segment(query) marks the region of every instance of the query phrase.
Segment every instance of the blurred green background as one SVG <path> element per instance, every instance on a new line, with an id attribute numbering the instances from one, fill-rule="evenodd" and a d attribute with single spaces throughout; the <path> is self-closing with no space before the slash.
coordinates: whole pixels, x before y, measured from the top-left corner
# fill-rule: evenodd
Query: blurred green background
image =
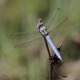
<path id="1" fill-rule="evenodd" d="M 24 45 L 19 46 L 15 48 L 15 44 L 16 46 L 17 44 L 33 38 L 37 36 L 40 33 L 36 33 L 32 31 L 37 31 L 36 27 L 38 22 L 38 18 L 42 18 L 44 25 L 46 26 L 48 22 L 48 27 L 52 28 L 51 37 L 52 37 L 54 42 L 57 47 L 62 43 L 62 48 L 61 53 L 64 62 L 61 67 L 56 69 L 57 73 L 59 73 L 65 75 L 65 73 L 68 77 L 65 79 L 72 80 L 80 80 L 80 38 L 80 0 L 0 0 L 0 80 L 49 80 L 49 64 L 47 51 L 42 37 L 41 38 L 42 40 L 39 39 L 28 43 L 29 44 L 25 43 Z M 17 32 L 26 32 L 31 34 L 21 35 L 9 35 Z M 58 7 L 59 9 L 60 7 L 60 11 L 58 11 L 54 19 L 53 18 L 54 15 Z M 54 54 L 50 47 L 50 49 L 52 54 L 54 55 Z M 53 28 L 56 26 L 57 26 L 54 30 Z M 60 25 L 56 25 L 61 23 Z M 62 79 L 64 79 L 63 77 Z"/>

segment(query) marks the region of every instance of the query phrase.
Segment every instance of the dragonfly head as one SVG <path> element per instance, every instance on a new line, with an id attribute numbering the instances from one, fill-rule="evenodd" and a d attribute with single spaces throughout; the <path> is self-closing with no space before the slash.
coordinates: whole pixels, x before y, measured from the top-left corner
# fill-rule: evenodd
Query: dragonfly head
<path id="1" fill-rule="evenodd" d="M 43 26 L 42 19 L 40 17 L 38 21 L 37 28 L 39 29 Z"/>
<path id="2" fill-rule="evenodd" d="M 42 19 L 40 17 L 38 20 L 38 23 L 41 23 L 42 21 Z"/>

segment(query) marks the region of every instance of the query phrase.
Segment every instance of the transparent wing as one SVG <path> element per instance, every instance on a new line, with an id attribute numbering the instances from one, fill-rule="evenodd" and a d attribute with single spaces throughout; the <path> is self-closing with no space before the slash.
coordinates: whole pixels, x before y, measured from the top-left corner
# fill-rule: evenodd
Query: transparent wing
<path id="1" fill-rule="evenodd" d="M 55 26 L 52 28 L 53 24 L 49 29 L 50 34 L 51 32 L 56 30 L 57 29 L 58 31 L 58 28 L 61 28 L 61 24 L 65 23 L 67 19 L 66 18 L 64 19 Z"/>
<path id="2" fill-rule="evenodd" d="M 49 16 L 51 17 L 48 17 L 48 18 L 47 24 L 44 25 L 48 28 L 49 28 L 53 25 L 52 22 L 53 24 L 56 20 L 58 16 L 59 18 L 59 16 L 61 9 L 59 8 L 57 8 L 55 12 L 53 12 L 55 13 Z"/>
<path id="3" fill-rule="evenodd" d="M 32 42 L 36 40 L 40 41 L 41 37 L 39 32 L 37 31 L 32 31 L 29 33 L 25 32 L 17 33 L 13 33 L 9 35 L 13 37 L 14 36 L 18 38 L 18 40 L 19 38 L 18 43 L 15 47 L 24 47 L 26 45 L 34 43 Z M 66 19 L 63 20 L 55 26 L 55 25 L 52 24 L 53 20 L 54 22 L 57 15 L 58 18 L 58 14 L 60 10 L 59 7 L 55 12 L 54 14 L 47 23 L 46 25 L 48 29 L 49 27 L 49 31 L 51 34 L 51 32 L 55 33 L 59 33 L 55 31 L 59 28 L 57 27 L 61 28 L 61 26 L 60 26 L 65 20 Z M 19 43 L 19 41 L 20 41 L 20 42 Z"/>
<path id="4" fill-rule="evenodd" d="M 21 33 L 14 33 L 14 35 L 12 37 L 16 35 L 18 36 L 19 40 L 16 46 L 15 44 L 15 47 L 24 47 L 32 45 L 34 45 L 34 43 L 38 42 L 36 41 L 41 42 L 42 37 L 39 32 L 38 33 L 34 35 L 34 33 L 31 33 L 27 35 L 25 33 L 24 35 Z M 49 28 L 49 31 L 51 35 L 49 36 L 53 35 L 54 35 L 55 38 L 56 34 L 59 34 L 62 28 L 63 28 L 62 24 L 67 20 L 65 19 L 63 20 L 54 27 L 53 28 Z M 24 36 L 25 36 L 25 38 L 21 38 Z M 52 36 L 52 37 L 53 37 L 54 36 Z M 19 43 L 19 41 L 20 41 L 20 42 Z"/>
<path id="5" fill-rule="evenodd" d="M 50 18 L 45 26 L 49 28 L 50 28 L 52 22 L 55 21 L 55 17 L 59 15 L 56 13 L 59 13 L 60 9 L 61 8 L 57 8 L 57 9 L 53 15 L 51 16 L 50 17 Z M 9 36 L 22 36 L 29 35 L 34 33 L 34 35 L 40 33 L 38 31 L 34 30 L 35 31 L 27 32 L 14 33 L 9 34 Z M 57 27 L 57 26 L 56 25 L 56 27 Z"/>
<path id="6" fill-rule="evenodd" d="M 16 33 L 10 34 L 10 36 L 13 40 L 15 43 L 15 47 L 20 47 L 18 48 L 22 47 L 20 48 L 25 47 L 26 47 L 30 45 L 33 45 L 34 42 L 35 44 L 38 40 L 40 43 L 41 37 L 40 39 L 41 36 L 39 32 L 37 32 L 34 36 L 34 33 L 29 33 L 31 34 L 27 33 L 29 34 L 21 33 Z"/>
<path id="7" fill-rule="evenodd" d="M 32 47 L 33 43 L 36 43 L 36 39 L 38 41 L 40 41 L 41 38 L 39 37 L 41 36 L 34 38 L 30 40 L 26 40 L 17 44 L 17 45 L 14 46 L 17 47 L 26 47 L 31 45 Z M 33 41 L 35 42 L 32 42 Z"/>

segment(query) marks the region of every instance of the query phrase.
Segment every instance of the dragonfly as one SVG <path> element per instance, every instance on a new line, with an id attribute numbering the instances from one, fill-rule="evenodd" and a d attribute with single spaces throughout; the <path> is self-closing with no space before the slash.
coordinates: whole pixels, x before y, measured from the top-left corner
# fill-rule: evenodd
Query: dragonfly
<path id="1" fill-rule="evenodd" d="M 37 27 L 41 35 L 46 38 L 47 42 L 48 42 L 55 53 L 60 60 L 62 61 L 62 58 L 59 52 L 55 46 L 52 40 L 46 27 L 43 25 L 42 20 L 43 19 L 39 19 L 38 22 Z"/>
<path id="2" fill-rule="evenodd" d="M 37 39 L 40 39 L 41 37 L 40 34 L 46 38 L 47 42 L 50 44 L 51 47 L 54 52 L 57 56 L 62 61 L 62 58 L 56 47 L 55 46 L 49 34 L 51 32 L 57 28 L 61 23 L 63 23 L 66 19 L 63 19 L 60 23 L 56 25 L 55 27 L 53 27 L 53 28 L 49 27 L 48 31 L 47 28 L 43 26 L 42 20 L 41 19 L 38 20 L 37 29 L 39 30 L 36 32 L 36 31 L 33 31 L 33 33 L 32 34 L 34 34 L 35 33 L 38 34 L 40 32 L 40 34 L 37 37 L 35 37 L 33 39 L 30 40 L 28 40 L 18 44 L 15 47 L 17 47 L 22 45 L 26 43 L 29 43 L 29 42 L 31 43 L 33 41 L 37 40 Z M 51 20 L 49 20 L 49 22 L 47 23 L 47 25 L 50 24 L 51 20 L 54 20 L 57 14 L 60 11 L 60 8 L 58 8 L 55 12 L 54 16 L 51 18 Z M 25 34 L 27 35 L 31 33 L 22 32 L 22 33 L 13 33 L 9 35 L 25 35 Z M 39 31 L 39 32 L 38 31 Z"/>

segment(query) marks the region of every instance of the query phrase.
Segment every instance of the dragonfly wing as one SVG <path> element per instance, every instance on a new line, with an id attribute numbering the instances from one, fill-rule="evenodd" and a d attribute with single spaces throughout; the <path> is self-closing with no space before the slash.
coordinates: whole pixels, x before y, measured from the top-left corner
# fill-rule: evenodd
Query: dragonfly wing
<path id="1" fill-rule="evenodd" d="M 57 8 L 55 12 L 54 10 L 54 14 L 50 15 L 50 16 L 46 25 L 47 28 L 49 28 L 52 24 L 53 26 L 52 22 L 53 24 L 56 20 L 56 17 L 60 17 L 59 16 L 61 9 L 59 8 Z M 51 14 L 51 13 L 50 12 L 50 14 Z"/>
<path id="2" fill-rule="evenodd" d="M 12 37 L 19 37 L 17 38 L 21 37 L 19 38 L 23 37 L 22 38 L 24 37 L 25 39 L 25 36 L 30 36 L 35 35 L 40 33 L 37 31 L 33 31 L 31 32 L 20 32 L 10 33 L 9 36 Z"/>
<path id="3" fill-rule="evenodd" d="M 9 37 L 10 35 L 13 39 L 14 37 L 19 39 L 21 40 L 24 39 L 22 40 L 26 39 L 27 40 L 26 38 L 28 37 L 28 40 L 32 40 L 34 38 L 37 36 L 41 35 L 40 34 L 36 28 L 35 30 L 30 32 L 26 32 L 14 33 L 9 34 Z M 54 16 L 53 14 L 47 23 L 46 27 L 49 26 L 49 28 L 51 24 L 55 19 L 60 10 L 60 8 L 57 8 L 57 9 L 54 14 Z M 51 28 L 50 27 L 50 29 L 51 29 Z"/>
<path id="4" fill-rule="evenodd" d="M 33 46 L 34 44 L 34 43 L 38 42 L 36 43 L 40 42 L 41 39 L 40 38 L 41 36 L 39 32 L 38 31 L 34 31 L 34 34 L 33 32 L 31 33 L 23 32 L 19 33 L 15 33 L 8 35 L 10 36 L 13 41 L 14 39 L 15 44 L 14 42 L 15 46 L 16 47 L 20 47 L 21 48 L 31 46 L 29 45 Z"/>
<path id="5" fill-rule="evenodd" d="M 37 31 L 32 31 L 28 33 L 27 32 L 15 33 L 10 34 L 10 36 L 12 36 L 13 38 L 13 36 L 19 39 L 17 40 L 22 42 L 20 43 L 17 45 L 16 44 L 16 48 L 18 46 L 20 46 L 26 43 L 30 43 L 35 40 L 36 40 L 40 37 L 40 33 Z M 47 26 L 48 25 L 53 25 L 51 24 L 53 20 L 54 22 L 55 17 L 56 18 L 58 12 L 59 14 L 60 9 L 58 8 L 55 13 L 48 22 Z M 53 29 L 53 32 L 55 28 L 56 30 L 57 26 L 56 26 L 52 28 L 49 26 L 49 29 L 50 33 Z M 37 38 L 35 37 L 38 36 Z M 15 39 L 15 38 L 14 37 L 14 39 Z"/>
<path id="6" fill-rule="evenodd" d="M 9 34 L 9 36 L 16 35 L 28 35 L 34 33 L 38 33 L 38 31 L 34 31 L 30 32 L 25 32 L 13 33 Z"/>
<path id="7" fill-rule="evenodd" d="M 63 42 L 65 38 L 62 34 L 63 32 L 63 30 L 65 26 L 64 26 L 67 20 L 68 19 L 65 19 L 63 20 L 54 27 L 50 27 L 49 30 L 50 35 L 52 39 L 54 38 L 53 42 L 54 41 L 56 44 L 57 45 Z M 59 39 L 59 40 L 58 41 L 58 39 Z"/>
<path id="8" fill-rule="evenodd" d="M 39 42 L 41 37 L 39 36 L 30 40 L 23 41 L 21 42 L 14 46 L 17 47 L 21 48 L 20 47 L 22 48 L 25 47 L 29 47 L 31 45 L 32 46 L 36 45 L 34 44 L 38 42 L 37 41 Z"/>
<path id="9" fill-rule="evenodd" d="M 60 25 L 65 24 L 63 23 L 67 20 L 65 19 L 63 20 L 56 25 L 57 26 L 52 25 L 49 29 L 49 32 L 55 31 L 56 29 L 59 30 L 57 29 L 63 27 Z"/>
<path id="10" fill-rule="evenodd" d="M 9 35 L 11 37 L 9 38 L 16 39 L 22 41 L 26 41 L 27 40 L 28 41 L 33 39 L 41 35 L 40 34 L 38 31 L 33 31 L 35 32 L 30 32 L 32 33 L 28 32 L 30 33 L 26 32 L 14 33 L 13 33 Z"/>

